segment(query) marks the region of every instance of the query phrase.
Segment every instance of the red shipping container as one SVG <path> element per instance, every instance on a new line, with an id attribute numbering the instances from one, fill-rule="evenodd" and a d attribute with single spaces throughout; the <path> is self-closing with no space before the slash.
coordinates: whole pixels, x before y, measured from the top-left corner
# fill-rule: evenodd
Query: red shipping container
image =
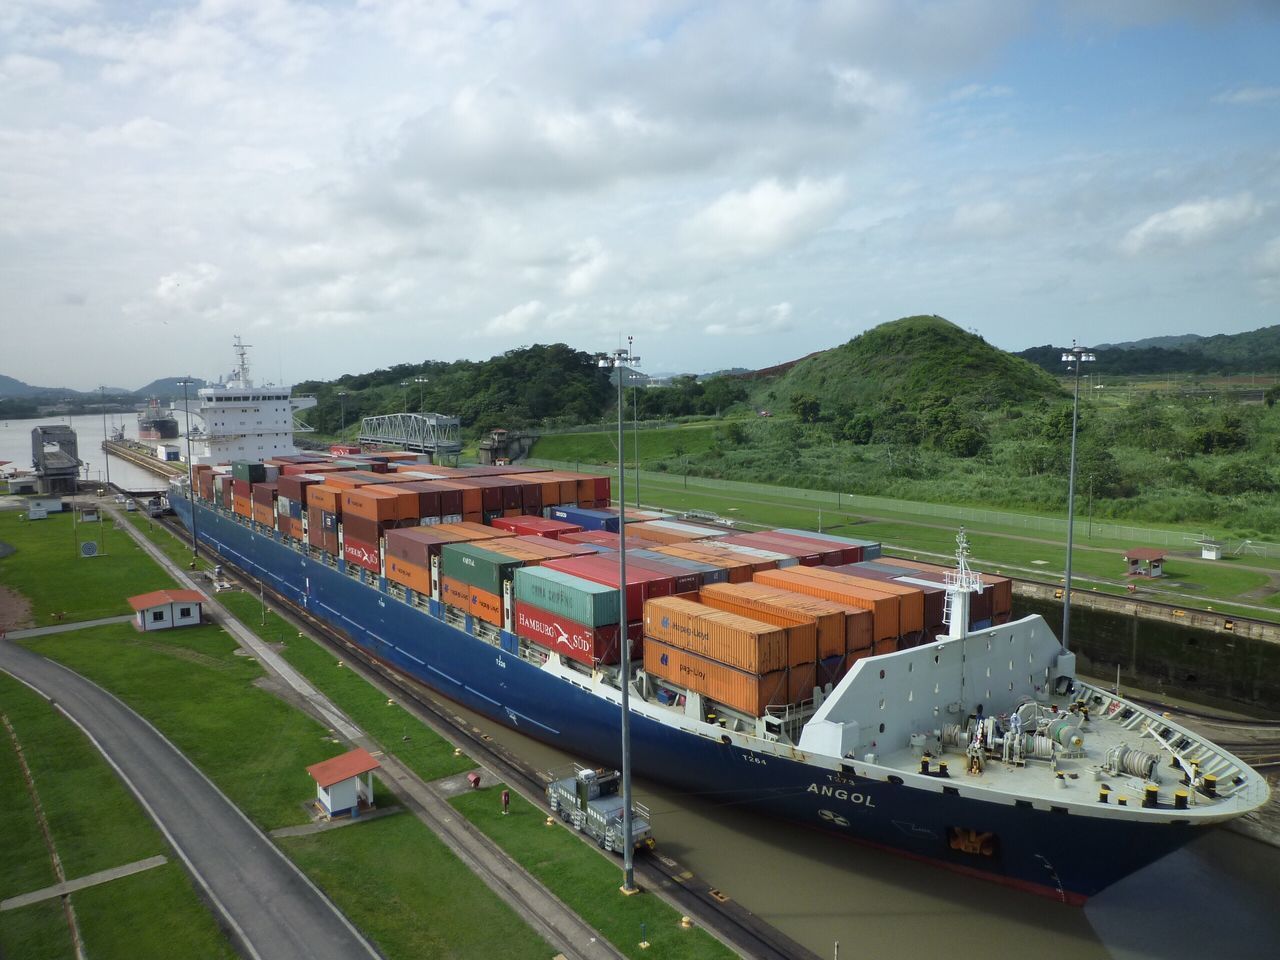
<path id="1" fill-rule="evenodd" d="M 517 603 L 515 609 L 515 634 L 586 665 L 601 663 L 611 664 L 619 662 L 619 629 L 617 624 L 594 628 L 580 624 L 525 603 Z"/>
<path id="2" fill-rule="evenodd" d="M 343 555 L 347 562 L 356 564 L 375 573 L 381 573 L 381 566 L 378 548 L 376 544 L 370 544 L 348 535 L 344 534 L 343 545 Z"/>
<path id="3" fill-rule="evenodd" d="M 625 596 L 629 622 L 641 618 L 644 600 L 661 596 L 670 596 L 674 591 L 674 578 L 630 565 L 627 571 L 627 584 Z M 591 557 L 577 557 L 547 560 L 543 565 L 615 588 L 619 586 L 618 565 L 615 557 L 598 555 Z"/>
<path id="4" fill-rule="evenodd" d="M 581 532 L 582 527 L 561 521 L 534 516 L 520 516 L 511 518 L 495 518 L 490 524 L 496 528 L 509 530 L 520 535 L 537 536 L 558 539 L 565 534 Z"/>
<path id="5" fill-rule="evenodd" d="M 677 594 L 697 593 L 701 585 L 701 574 L 684 568 L 648 558 L 633 558 L 629 556 L 627 561 L 629 569 L 632 565 L 641 568 L 672 577 L 674 582 L 672 593 Z"/>

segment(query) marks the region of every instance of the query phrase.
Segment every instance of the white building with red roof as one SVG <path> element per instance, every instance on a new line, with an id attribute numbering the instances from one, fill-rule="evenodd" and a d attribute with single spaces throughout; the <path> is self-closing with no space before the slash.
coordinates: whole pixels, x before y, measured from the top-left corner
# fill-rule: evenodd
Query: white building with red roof
<path id="1" fill-rule="evenodd" d="M 182 626 L 199 624 L 202 619 L 202 605 L 207 599 L 197 591 L 187 590 L 167 589 L 127 598 L 136 615 L 135 626 L 142 631 L 159 630 Z"/>
<path id="2" fill-rule="evenodd" d="M 317 800 L 328 818 L 347 814 L 357 818 L 361 809 L 370 809 L 373 805 L 373 790 L 372 771 L 379 768 L 381 764 L 364 748 L 357 748 L 348 752 L 305 768 L 317 784 Z"/>

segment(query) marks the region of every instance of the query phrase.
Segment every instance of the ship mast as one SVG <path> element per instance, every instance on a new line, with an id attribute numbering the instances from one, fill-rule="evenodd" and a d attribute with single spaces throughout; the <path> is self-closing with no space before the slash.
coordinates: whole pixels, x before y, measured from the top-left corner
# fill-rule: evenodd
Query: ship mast
<path id="1" fill-rule="evenodd" d="M 236 379 L 247 386 L 249 385 L 249 367 L 247 357 L 247 353 L 251 345 L 244 344 L 240 335 L 235 335 L 233 339 L 234 341 L 234 351 L 237 357 L 237 365 L 235 373 Z"/>
<path id="2" fill-rule="evenodd" d="M 967 633 L 969 621 L 969 606 L 970 594 L 981 592 L 983 587 L 980 575 L 970 569 L 968 564 L 969 550 L 965 530 L 961 526 L 956 537 L 956 569 L 945 572 L 946 602 L 944 621 L 949 627 L 948 637 L 952 639 L 962 639 Z"/>

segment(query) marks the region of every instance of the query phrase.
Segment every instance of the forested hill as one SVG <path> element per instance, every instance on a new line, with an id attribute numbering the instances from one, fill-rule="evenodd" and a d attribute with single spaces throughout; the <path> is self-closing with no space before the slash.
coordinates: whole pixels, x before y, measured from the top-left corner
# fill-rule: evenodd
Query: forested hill
<path id="1" fill-rule="evenodd" d="M 1182 373 L 1213 374 L 1280 373 L 1280 324 L 1238 334 L 1225 334 L 1203 337 L 1152 338 L 1148 341 L 1108 345 L 1092 350 L 1097 359 L 1092 368 L 1095 373 L 1123 375 Z M 1063 373 L 1060 347 L 1045 345 L 1022 351 L 1017 355 L 1056 375 Z"/>
<path id="2" fill-rule="evenodd" d="M 992 346 L 982 339 L 937 316 L 912 316 L 879 325 L 844 344 L 803 359 L 776 380 L 756 388 L 757 398 L 783 402 L 796 395 L 810 395 L 824 405 L 837 404 L 871 407 L 902 405 L 913 406 L 934 395 L 956 396 L 994 407 L 1057 395 L 1061 390 L 1054 379 L 1024 360 Z"/>

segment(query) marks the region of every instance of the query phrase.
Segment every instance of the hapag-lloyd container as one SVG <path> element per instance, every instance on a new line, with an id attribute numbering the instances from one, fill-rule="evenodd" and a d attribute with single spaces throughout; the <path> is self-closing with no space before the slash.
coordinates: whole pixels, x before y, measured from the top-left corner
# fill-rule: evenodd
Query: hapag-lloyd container
<path id="1" fill-rule="evenodd" d="M 385 557 L 385 574 L 388 579 L 424 595 L 428 595 L 432 592 L 430 570 L 427 568 L 389 554 Z"/>
<path id="2" fill-rule="evenodd" d="M 741 597 L 734 597 L 712 590 L 704 590 L 699 593 L 699 601 L 704 605 L 782 628 L 787 637 L 787 663 L 792 667 L 816 661 L 818 656 L 818 637 L 816 616 L 782 609 L 762 601 Z"/>
<path id="3" fill-rule="evenodd" d="M 778 626 L 708 607 L 690 600 L 672 596 L 647 601 L 644 608 L 645 635 L 663 642 L 754 674 L 763 674 L 778 670 L 785 670 L 788 665 L 787 640 L 784 630 Z"/>
<path id="4" fill-rule="evenodd" d="M 792 567 L 786 570 L 770 570 L 758 572 L 754 575 L 755 582 L 789 591 L 805 594 L 872 611 L 874 639 L 879 642 L 900 636 L 899 598 L 886 593 L 873 591 L 848 583 L 843 583 L 813 576 L 813 572 L 823 568 Z"/>
<path id="5" fill-rule="evenodd" d="M 531 605 L 555 615 L 592 628 L 617 624 L 619 620 L 618 592 L 615 588 L 542 565 L 537 567 L 525 567 L 516 571 L 514 581 L 514 594 L 517 601 Z"/>
<path id="6" fill-rule="evenodd" d="M 599 626 L 589 626 L 518 600 L 515 605 L 514 627 L 517 635 L 579 662 L 592 666 L 601 663 L 613 664 L 619 662 L 619 627 L 617 623 Z"/>
<path id="7" fill-rule="evenodd" d="M 686 650 L 648 638 L 644 645 L 644 665 L 646 673 L 704 695 L 726 706 L 756 717 L 763 716 L 768 705 L 783 705 L 789 702 L 787 671 L 781 670 L 763 675 L 755 675 Z"/>
<path id="8" fill-rule="evenodd" d="M 708 586 L 704 591 L 720 593 L 731 598 L 745 597 L 775 606 L 786 611 L 814 616 L 818 633 L 818 658 L 823 659 L 837 656 L 852 650 L 870 650 L 873 642 L 873 613 L 831 600 L 756 583 Z"/>
<path id="9" fill-rule="evenodd" d="M 645 600 L 653 597 L 668 596 L 673 592 L 674 583 L 672 578 L 630 565 L 627 570 L 626 604 L 629 620 L 638 620 Z M 616 556 L 607 554 L 590 557 L 577 557 L 547 560 L 542 567 L 556 569 L 617 589 L 619 585 L 619 571 Z"/>

